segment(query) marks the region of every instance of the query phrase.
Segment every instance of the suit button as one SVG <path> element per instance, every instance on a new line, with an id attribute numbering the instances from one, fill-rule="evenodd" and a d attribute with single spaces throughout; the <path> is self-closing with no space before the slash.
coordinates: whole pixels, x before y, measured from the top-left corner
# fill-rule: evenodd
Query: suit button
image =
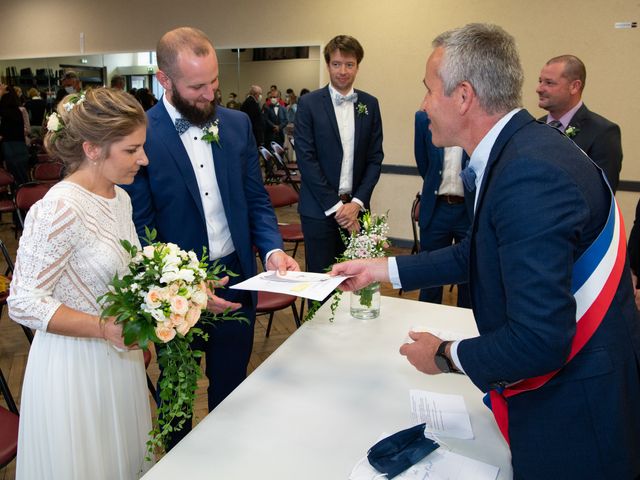
<path id="1" fill-rule="evenodd" d="M 438 190 L 434 191 L 434 195 L 438 195 L 438 191 L 436 191 Z"/>
<path id="2" fill-rule="evenodd" d="M 441 170 L 438 172 L 440 176 L 442 174 L 442 170 Z"/>

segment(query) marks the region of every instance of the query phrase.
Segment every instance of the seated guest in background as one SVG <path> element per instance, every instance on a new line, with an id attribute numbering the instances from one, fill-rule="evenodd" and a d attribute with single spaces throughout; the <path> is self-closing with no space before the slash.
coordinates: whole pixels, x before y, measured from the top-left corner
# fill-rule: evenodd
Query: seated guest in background
<path id="1" fill-rule="evenodd" d="M 214 103 L 217 105 L 222 105 L 222 93 L 220 89 L 216 89 L 214 96 Z"/>
<path id="2" fill-rule="evenodd" d="M 260 146 L 264 144 L 264 124 L 262 116 L 260 103 L 262 99 L 262 88 L 257 85 L 252 85 L 246 98 L 241 107 L 241 111 L 247 114 L 251 122 L 253 134 L 257 145 Z"/>
<path id="3" fill-rule="evenodd" d="M 25 140 L 25 128 L 24 117 L 19 105 L 18 97 L 14 89 L 5 85 L 0 84 L 0 134 L 2 154 L 7 170 L 13 175 L 17 187 L 29 181 L 29 154 Z"/>
<path id="4" fill-rule="evenodd" d="M 415 115 L 414 153 L 419 172 L 423 179 L 419 215 L 420 251 L 430 251 L 449 246 L 452 242 L 459 243 L 467 234 L 473 215 L 473 206 L 475 194 L 475 184 L 465 188 L 459 172 L 469 163 L 469 156 L 459 146 L 440 148 L 433 145 L 429 125 L 429 116 L 421 109 Z M 442 303 L 443 286 L 420 290 L 419 300 L 432 303 Z M 458 284 L 457 306 L 462 307 L 471 307 L 467 283 Z"/>
<path id="5" fill-rule="evenodd" d="M 21 88 L 16 86 L 14 88 L 18 101 L 19 109 L 23 118 L 24 128 L 24 138 L 26 145 L 30 144 L 30 140 L 31 126 L 30 122 L 29 113 L 25 107 L 24 104 L 23 92 Z"/>
<path id="6" fill-rule="evenodd" d="M 615 193 L 617 189 L 623 156 L 621 142 L 621 134 L 619 126 L 603 117 L 589 110 L 581 99 L 586 81 L 586 67 L 580 59 L 572 55 L 562 55 L 549 60 L 541 70 L 538 86 L 536 90 L 539 100 L 538 106 L 548 111 L 548 116 L 538 119 L 558 128 L 573 140 L 606 174 L 610 185 Z"/>
<path id="7" fill-rule="evenodd" d="M 61 81 L 61 86 L 64 91 L 68 94 L 79 92 L 82 88 L 80 80 L 78 74 L 74 71 L 67 71 L 64 75 Z"/>
<path id="8" fill-rule="evenodd" d="M 46 101 L 42 97 L 40 92 L 35 88 L 31 88 L 28 92 L 29 100 L 26 102 L 25 107 L 29 113 L 31 128 L 31 134 L 34 136 L 40 137 L 42 133 L 42 129 L 46 108 Z"/>
<path id="9" fill-rule="evenodd" d="M 438 146 L 459 145 L 472 155 L 469 166 L 476 175 L 475 216 L 470 234 L 460 243 L 440 250 L 395 258 L 345 262 L 334 265 L 332 274 L 356 275 L 343 282 L 344 290 L 358 289 L 371 282 L 392 279 L 394 285 L 408 290 L 469 280 L 473 311 L 480 335 L 474 338 L 451 342 L 427 333 L 409 332 L 413 343 L 405 343 L 399 350 L 419 370 L 427 374 L 464 373 L 482 392 L 490 392 L 491 406 L 500 429 L 510 446 L 515 479 L 636 479 L 640 474 L 640 320 L 634 301 L 630 273 L 625 262 L 625 237 L 612 193 L 601 170 L 565 135 L 540 123 L 520 107 L 523 73 L 514 39 L 496 25 L 472 24 L 438 35 L 426 66 L 424 106 L 431 121 L 432 142 Z"/>
<path id="10" fill-rule="evenodd" d="M 113 88 L 124 91 L 125 89 L 126 84 L 125 77 L 120 75 L 116 75 L 111 78 L 110 85 L 110 87 Z"/>
<path id="11" fill-rule="evenodd" d="M 330 85 L 300 97 L 296 114 L 295 137 L 295 152 L 302 180 L 298 210 L 300 214 L 305 242 L 305 254 L 308 271 L 322 272 L 333 264 L 346 248 L 339 233 L 342 228 L 346 234 L 359 230 L 359 215 L 362 209 L 369 209 L 371 197 L 380 175 L 383 158 L 382 139 L 382 124 L 378 100 L 370 94 L 353 88 L 364 51 L 360 43 L 352 36 L 340 35 L 335 37 L 325 46 L 324 55 L 330 79 Z"/>
<path id="12" fill-rule="evenodd" d="M 152 107 L 158 102 L 154 95 L 150 92 L 148 88 L 144 87 L 135 91 L 135 96 L 142 106 L 145 111 L 149 110 Z"/>
<path id="13" fill-rule="evenodd" d="M 304 89 L 301 89 L 300 93 L 299 98 L 306 94 L 310 93 L 310 90 L 306 88 L 302 88 Z"/>
<path id="14" fill-rule="evenodd" d="M 241 105 L 237 100 L 237 95 L 235 92 L 231 92 L 229 95 L 227 104 L 226 105 L 227 108 L 231 108 L 236 110 L 240 110 L 241 109 Z"/>
<path id="15" fill-rule="evenodd" d="M 282 98 L 279 90 L 277 86 L 278 85 L 272 85 L 271 84 L 269 93 L 267 94 L 267 98 L 272 98 L 274 93 L 276 94 L 276 98 L 278 99 L 278 104 L 283 107 L 286 107 L 286 104 Z"/>
<path id="16" fill-rule="evenodd" d="M 297 109 L 297 98 L 292 88 L 288 88 L 286 92 L 285 98 L 285 102 L 287 106 L 287 116 L 288 124 L 293 124 L 295 121 L 295 116 Z"/>
<path id="17" fill-rule="evenodd" d="M 263 114 L 265 129 L 265 141 L 268 146 L 273 140 L 282 146 L 284 143 L 284 130 L 288 123 L 286 107 L 282 106 L 279 102 L 280 95 L 278 91 L 270 91 L 270 97 L 263 107 Z"/>
<path id="18" fill-rule="evenodd" d="M 213 99 L 218 86 L 219 67 L 214 46 L 203 32 L 194 28 L 182 27 L 166 33 L 157 44 L 158 80 L 165 90 L 163 98 L 147 113 L 149 120 L 145 150 L 149 158 L 149 165 L 140 169 L 132 185 L 126 187 L 132 199 L 135 224 L 140 235 L 144 235 L 145 227 L 156 229 L 158 241 L 175 243 L 182 249 L 201 252 L 205 247 L 211 263 L 217 260 L 238 275 L 228 280 L 230 285 L 254 276 L 257 271 L 255 247 L 259 253 L 267 270 L 299 270 L 297 263 L 282 251 L 282 241 L 274 211 L 264 186 L 249 120 L 243 113 L 217 106 Z M 211 411 L 244 380 L 253 345 L 257 293 L 232 289 L 223 289 L 210 298 L 209 308 L 218 313 L 228 308 L 239 310 L 249 322 L 219 322 L 201 327 L 208 333 L 208 340 L 197 339 L 196 348 L 205 352 L 206 372 L 208 380 L 208 407 Z M 174 446 L 191 428 L 190 420 L 184 429 L 171 435 L 170 446 Z M 217 139 L 203 139 L 207 125 L 219 125 Z"/>
<path id="19" fill-rule="evenodd" d="M 137 170 L 148 162 L 143 149 L 146 120 L 143 110 L 133 97 L 115 90 L 101 88 L 87 91 L 83 100 L 76 94 L 65 97 L 57 111 L 59 123 L 45 134 L 45 145 L 49 154 L 63 162 L 69 174 L 28 211 L 20 241 L 8 302 L 10 318 L 36 331 L 29 353 L 22 390 L 16 474 L 18 480 L 45 479 L 138 479 L 151 465 L 145 459 L 151 417 L 142 350 L 124 346 L 122 326 L 114 323 L 114 318 L 101 318 L 97 298 L 105 293 L 112 278 L 125 270 L 131 258 L 118 242 L 123 239 L 140 246 L 133 222 L 129 197 L 116 183 L 131 183 Z"/>

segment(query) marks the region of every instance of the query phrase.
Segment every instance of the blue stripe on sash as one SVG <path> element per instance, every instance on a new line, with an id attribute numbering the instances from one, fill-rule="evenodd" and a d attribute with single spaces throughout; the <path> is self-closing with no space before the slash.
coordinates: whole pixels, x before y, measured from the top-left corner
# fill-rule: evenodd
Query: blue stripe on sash
<path id="1" fill-rule="evenodd" d="M 574 266 L 572 278 L 572 294 L 576 293 L 594 272 L 606 253 L 612 241 L 615 223 L 615 209 L 616 207 L 615 200 L 612 200 L 608 218 L 606 224 L 600 234 L 592 244 L 580 257 L 576 262 Z"/>

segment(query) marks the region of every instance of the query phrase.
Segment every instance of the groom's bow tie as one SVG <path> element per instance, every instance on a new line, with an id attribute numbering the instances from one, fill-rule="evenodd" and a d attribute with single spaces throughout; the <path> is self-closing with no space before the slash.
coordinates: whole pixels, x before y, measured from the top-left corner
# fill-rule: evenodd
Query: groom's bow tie
<path id="1" fill-rule="evenodd" d="M 340 105 L 346 102 L 356 103 L 358 97 L 357 93 L 354 92 L 350 94 L 345 96 L 346 95 L 335 94 L 334 98 L 335 102 L 336 105 Z"/>
<path id="2" fill-rule="evenodd" d="M 472 167 L 468 166 L 461 171 L 460 176 L 463 182 L 465 189 L 470 192 L 476 188 L 475 182 L 476 178 L 476 172 Z"/>
<path id="3" fill-rule="evenodd" d="M 179 136 L 186 132 L 192 125 L 189 121 L 183 118 L 177 118 L 175 121 L 175 126 Z M 214 123 L 213 120 L 210 120 L 200 127 L 205 130 Z"/>

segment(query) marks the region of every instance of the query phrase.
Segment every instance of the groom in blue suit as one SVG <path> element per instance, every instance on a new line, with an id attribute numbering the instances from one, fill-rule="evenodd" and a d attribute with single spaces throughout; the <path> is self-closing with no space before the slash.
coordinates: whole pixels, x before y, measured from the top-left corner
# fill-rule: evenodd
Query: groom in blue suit
<path id="1" fill-rule="evenodd" d="M 229 280 L 230 285 L 257 274 L 254 245 L 270 270 L 299 270 L 297 263 L 282 251 L 282 241 L 273 209 L 262 182 L 255 141 L 249 119 L 245 113 L 217 106 L 212 102 L 218 83 L 218 64 L 213 45 L 202 31 L 186 27 L 170 31 L 162 37 L 157 46 L 158 69 L 157 76 L 165 91 L 162 100 L 149 111 L 145 150 L 150 164 L 139 171 L 133 184 L 126 188 L 131 197 L 135 222 L 139 235 L 143 235 L 145 226 L 156 229 L 158 241 L 175 243 L 183 249 L 201 253 L 205 247 L 211 261 L 218 259 L 239 276 Z M 228 321 L 205 327 L 210 339 L 203 345 L 197 345 L 206 352 L 206 373 L 209 380 L 208 406 L 211 411 L 244 379 L 252 348 L 256 301 L 256 292 L 217 289 L 210 297 L 208 308 L 217 313 L 229 308 L 241 311 L 250 324 Z M 190 430 L 190 425 L 171 439 L 171 447 Z"/>
<path id="2" fill-rule="evenodd" d="M 459 244 L 441 250 L 397 258 L 346 262 L 334 266 L 333 273 L 355 275 L 344 283 L 344 289 L 358 289 L 372 281 L 389 280 L 407 290 L 469 279 L 473 310 L 480 336 L 451 343 L 428 333 L 409 332 L 413 343 L 404 344 L 399 351 L 418 369 L 426 374 L 463 373 L 483 392 L 491 391 L 491 404 L 502 432 L 510 444 L 515 479 L 634 479 L 640 476 L 640 327 L 625 250 L 623 229 L 605 229 L 616 210 L 615 200 L 602 172 L 565 134 L 538 122 L 520 107 L 523 73 L 513 37 L 495 25 L 472 24 L 437 36 L 426 69 L 424 106 L 432 122 L 430 127 L 435 145 L 460 145 L 471 154 L 470 166 L 476 175 L 475 214 L 469 236 Z M 513 384 L 543 376 L 547 381 L 513 395 Z M 576 264 L 583 265 L 585 250 L 589 250 L 588 260 L 599 260 L 576 276 Z M 574 291 L 574 285 L 580 285 L 586 272 L 593 289 Z M 613 255 L 601 255 L 608 249 L 592 248 L 597 238 L 596 247 L 611 246 Z M 598 295 L 593 310 L 585 298 Z M 595 327 L 585 334 L 583 321 Z"/>
<path id="3" fill-rule="evenodd" d="M 295 132 L 295 149 L 302 180 L 298 210 L 300 214 L 305 242 L 306 270 L 316 272 L 322 272 L 332 265 L 345 249 L 340 233 L 341 228 L 345 234 L 359 230 L 359 214 L 364 209 L 368 209 L 373 190 L 379 179 L 383 157 L 381 116 L 377 99 L 365 92 L 352 89 L 364 52 L 362 46 L 355 38 L 345 35 L 339 35 L 331 40 L 324 49 L 324 56 L 330 76 L 330 85 L 300 97 L 296 115 Z"/>
<path id="4" fill-rule="evenodd" d="M 473 217 L 473 205 L 476 189 L 465 188 L 459 174 L 468 164 L 469 156 L 459 147 L 437 147 L 433 145 L 428 116 L 424 110 L 419 110 L 415 115 L 414 146 L 415 159 L 420 174 L 423 179 L 419 215 L 420 239 L 420 251 L 429 251 L 450 246 L 452 242 L 459 243 L 466 235 Z M 419 300 L 432 303 L 442 303 L 443 286 L 420 289 Z M 470 308 L 468 284 L 458 284 L 457 305 L 461 307 Z"/>

